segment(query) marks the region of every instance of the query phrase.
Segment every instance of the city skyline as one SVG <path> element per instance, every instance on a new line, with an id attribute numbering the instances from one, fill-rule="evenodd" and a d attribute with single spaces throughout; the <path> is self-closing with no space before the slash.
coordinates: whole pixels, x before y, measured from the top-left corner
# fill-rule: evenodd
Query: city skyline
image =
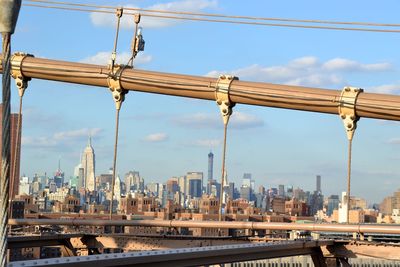
<path id="1" fill-rule="evenodd" d="M 168 21 L 144 19 L 142 26 L 146 47 L 135 63 L 138 68 L 167 72 L 214 76 L 220 73 L 233 73 L 243 80 L 260 81 L 321 87 L 341 90 L 345 85 L 360 86 L 367 92 L 381 92 L 398 94 L 400 90 L 399 75 L 400 58 L 395 52 L 398 35 L 394 34 L 257 27 L 187 22 L 181 23 Z M 238 105 L 234 109 L 228 133 L 227 167 L 229 180 L 239 179 L 244 172 L 251 172 L 259 184 L 291 184 L 313 189 L 315 174 L 321 174 L 323 178 L 323 192 L 327 194 L 345 191 L 347 148 L 345 132 L 338 116 Z M 132 169 L 139 170 L 147 179 L 160 181 L 190 171 L 200 170 L 207 174 L 207 163 L 205 156 L 211 148 L 214 154 L 214 178 L 220 180 L 222 124 L 216 104 L 212 102 L 132 92 L 127 96 L 121 111 L 120 143 L 117 168 L 122 174 Z M 24 99 L 24 115 L 21 158 L 21 172 L 30 176 L 39 171 L 53 171 L 57 163 L 54 159 L 60 156 L 68 178 L 78 162 L 80 145 L 90 132 L 97 143 L 98 171 L 107 170 L 112 164 L 114 105 L 107 89 L 34 80 L 29 83 Z M 14 51 L 23 51 L 41 57 L 102 64 L 106 64 L 111 53 L 115 31 L 115 16 L 99 17 L 95 14 L 44 10 L 23 6 L 13 44 Z M 371 202 L 379 202 L 399 187 L 399 139 L 398 123 L 361 119 L 354 140 L 352 192 L 357 196 L 374 198 Z M 303 3 L 258 1 L 252 4 L 238 3 L 232 6 L 225 1 L 188 1 L 150 1 L 146 4 L 135 2 L 139 7 L 176 8 L 192 11 L 259 16 L 277 16 L 295 18 L 321 18 L 344 21 L 370 21 L 387 22 L 396 21 L 399 2 L 386 0 L 384 4 L 365 3 L 361 13 L 352 12 L 360 6 L 342 0 L 333 4 L 308 1 Z M 129 54 L 132 29 L 124 22 L 121 31 L 118 50 L 119 62 L 123 64 Z M 16 89 L 13 89 L 13 110 L 17 109 Z M 96 4 L 107 4 L 107 1 L 96 1 Z M 54 39 L 54 32 L 63 31 Z M 121 0 L 121 5 L 133 3 Z M 237 42 L 237 36 L 244 37 Z"/>
<path id="2" fill-rule="evenodd" d="M 251 187 L 253 193 L 257 192 L 261 186 L 265 189 L 275 189 L 279 191 L 278 195 L 282 197 L 281 188 L 283 192 L 290 190 L 299 190 L 311 193 L 315 192 L 320 193 L 327 199 L 332 196 L 339 196 L 346 191 L 326 193 L 323 189 L 323 177 L 319 174 L 314 175 L 314 188 L 306 187 L 300 184 L 272 184 L 265 181 L 263 183 L 252 177 L 251 172 L 244 172 L 242 177 L 234 177 L 234 186 L 237 191 L 243 186 Z M 142 188 L 139 192 L 143 191 L 147 186 L 156 183 L 163 185 L 168 187 L 168 181 L 180 177 L 185 177 L 187 181 L 183 192 L 189 192 L 189 186 L 192 175 L 195 180 L 201 174 L 202 192 L 209 194 L 207 184 L 209 180 L 210 168 L 213 164 L 210 158 L 214 159 L 214 154 L 211 150 L 207 155 L 207 172 L 202 170 L 188 170 L 181 173 L 169 176 L 159 180 L 152 180 L 140 174 L 141 169 L 131 169 L 124 173 L 116 172 L 116 181 L 126 183 L 126 178 L 132 176 L 129 180 L 134 179 L 132 175 L 139 177 L 138 179 L 143 179 L 142 183 Z M 71 186 L 76 178 L 77 184 L 76 189 L 82 187 L 92 191 L 96 186 L 96 180 L 101 179 L 101 176 L 112 174 L 112 167 L 106 170 L 98 171 L 94 168 L 95 164 L 95 159 L 94 148 L 92 145 L 92 137 L 89 135 L 87 144 L 82 153 L 80 158 L 80 162 L 85 162 L 84 158 L 88 155 L 93 161 L 93 171 L 89 171 L 93 174 L 98 173 L 91 179 L 95 183 L 87 185 L 87 173 L 86 168 L 81 167 L 87 164 L 79 163 L 75 168 L 74 175 L 64 177 L 65 171 L 60 166 L 60 157 L 58 160 L 58 166 L 56 172 L 35 173 L 35 175 L 44 175 L 50 179 L 53 175 L 58 177 L 61 172 L 64 180 Z M 352 197 L 358 198 L 360 197 L 366 199 L 368 206 L 372 207 L 372 205 L 378 204 L 397 190 L 395 189 L 386 195 L 380 200 L 374 202 L 364 196 L 356 195 L 352 194 Z M 214 181 L 220 186 L 220 177 L 214 177 Z M 195 197 L 201 197 L 200 190 Z M 129 188 L 132 183 L 124 185 Z M 33 181 L 35 177 L 28 177 Z M 98 180 L 97 184 L 102 184 Z M 229 187 L 229 183 L 224 186 Z M 221 190 L 218 188 L 217 191 Z"/>

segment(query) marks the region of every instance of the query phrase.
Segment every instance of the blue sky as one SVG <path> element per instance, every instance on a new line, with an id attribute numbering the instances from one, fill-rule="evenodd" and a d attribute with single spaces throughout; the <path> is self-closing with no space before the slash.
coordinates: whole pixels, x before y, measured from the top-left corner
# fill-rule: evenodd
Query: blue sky
<path id="1" fill-rule="evenodd" d="M 362 87 L 366 92 L 400 94 L 400 56 L 398 52 L 400 34 L 303 29 L 162 20 L 142 18 L 142 27 L 146 44 L 145 51 L 137 59 L 136 68 L 149 70 L 197 75 L 216 75 L 220 73 L 231 73 L 244 80 L 301 85 L 341 90 L 346 85 Z M 257 185 L 272 187 L 282 184 L 315 190 L 315 175 L 322 174 L 322 190 L 325 195 L 338 194 L 346 188 L 347 139 L 339 116 L 271 108 L 237 105 L 229 128 L 227 159 L 228 179 L 240 186 L 244 171 L 252 173 Z M 207 155 L 211 148 L 215 155 L 214 176 L 220 177 L 222 124 L 215 102 L 141 93 L 129 92 L 121 110 L 120 139 L 117 169 L 121 176 L 129 170 L 138 170 L 146 181 L 166 181 L 169 177 L 183 175 L 189 171 L 207 171 Z M 60 157 L 63 170 L 70 176 L 86 143 L 89 131 L 93 136 L 93 145 L 96 153 L 97 175 L 112 167 L 115 106 L 108 89 L 36 80 L 32 80 L 24 98 L 23 142 L 21 172 L 31 176 L 36 173 L 54 173 Z M 28 7 L 23 5 L 13 40 L 13 51 L 24 51 L 39 57 L 63 60 L 106 64 L 113 46 L 115 27 L 115 16 Z M 399 1 L 235 1 L 213 0 L 139 1 L 84 1 L 89 3 L 163 9 L 268 17 L 398 23 Z M 352 193 L 377 203 L 400 187 L 400 140 L 399 123 L 368 119 L 360 119 L 353 144 L 353 162 Z M 129 51 L 133 30 L 128 16 L 123 16 L 118 49 L 119 63 L 125 63 Z M 17 110 L 17 90 L 13 89 L 13 110 Z"/>

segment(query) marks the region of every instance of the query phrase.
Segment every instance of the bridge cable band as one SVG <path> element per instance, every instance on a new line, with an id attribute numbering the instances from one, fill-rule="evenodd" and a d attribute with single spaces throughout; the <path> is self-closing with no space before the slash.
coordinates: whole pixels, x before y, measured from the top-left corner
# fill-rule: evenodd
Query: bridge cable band
<path id="1" fill-rule="evenodd" d="M 114 65 L 114 68 L 110 70 L 110 72 L 107 79 L 108 86 L 111 92 L 116 105 L 116 110 L 120 110 L 122 103 L 125 99 L 125 96 L 129 91 L 122 88 L 121 81 L 121 76 L 122 72 L 128 67 L 125 65 Z"/>
<path id="2" fill-rule="evenodd" d="M 17 52 L 12 55 L 11 60 L 11 75 L 15 80 L 16 85 L 18 89 L 19 96 L 22 97 L 24 94 L 25 90 L 28 86 L 28 81 L 32 80 L 31 79 L 30 77 L 25 77 L 22 72 L 22 64 L 23 60 L 27 57 L 34 57 L 33 55 L 27 54 L 21 52 Z"/>
<path id="3" fill-rule="evenodd" d="M 228 75 L 220 75 L 215 87 L 215 93 L 217 105 L 219 106 L 220 110 L 223 120 L 224 124 L 228 124 L 229 118 L 232 113 L 232 109 L 235 105 L 235 103 L 231 102 L 229 93 L 231 84 L 234 80 L 238 80 L 238 78 L 234 76 Z"/>
<path id="4" fill-rule="evenodd" d="M 340 94 L 338 110 L 340 116 L 343 121 L 345 129 L 347 134 L 347 138 L 350 140 L 353 138 L 354 132 L 357 126 L 357 122 L 359 118 L 356 113 L 356 103 L 359 93 L 363 92 L 363 89 L 354 87 L 345 87 Z"/>

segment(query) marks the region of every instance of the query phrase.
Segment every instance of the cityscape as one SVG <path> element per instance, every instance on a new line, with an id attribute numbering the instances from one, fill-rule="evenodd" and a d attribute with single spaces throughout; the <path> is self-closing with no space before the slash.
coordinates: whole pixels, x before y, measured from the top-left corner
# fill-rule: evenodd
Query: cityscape
<path id="1" fill-rule="evenodd" d="M 224 174 L 224 185 L 221 198 L 221 178 L 215 175 L 214 156 L 213 152 L 209 152 L 206 158 L 208 167 L 207 172 L 199 171 L 191 171 L 184 174 L 171 177 L 162 183 L 147 181 L 141 176 L 139 170 L 132 170 L 122 176 L 117 174 L 114 185 L 113 208 L 112 213 L 126 215 L 146 213 L 153 212 L 153 216 L 157 216 L 157 211 L 174 209 L 175 213 L 187 212 L 214 215 L 218 214 L 219 202 L 222 198 L 223 214 L 243 214 L 248 216 L 272 214 L 285 220 L 306 220 L 324 222 L 346 222 L 346 192 L 339 192 L 335 195 L 324 196 L 322 191 L 323 179 L 321 175 L 315 175 L 315 188 L 310 190 L 284 185 L 269 188 L 262 185 L 256 188 L 256 182 L 251 173 L 244 173 L 241 184 L 230 183 L 228 173 Z M 60 163 L 56 171 L 52 174 L 36 175 L 32 177 L 22 176 L 18 183 L 18 193 L 12 198 L 16 201 L 24 201 L 29 208 L 29 213 L 95 213 L 107 215 L 110 211 L 110 207 L 113 172 L 111 167 L 107 173 L 96 173 L 96 159 L 94 145 L 90 135 L 86 146 L 82 151 L 79 163 L 74 170 L 74 175 L 68 179 L 61 168 Z M 350 208 L 350 223 L 400 223 L 400 190 L 384 198 L 380 204 L 367 203 L 367 199 L 351 195 Z"/>
<path id="2" fill-rule="evenodd" d="M 56 266 L 219 266 L 234 267 L 317 266 L 400 266 L 400 221 L 399 144 L 398 123 L 400 119 L 400 59 L 396 43 L 400 29 L 397 11 L 400 3 L 390 0 L 382 4 L 364 2 L 362 13 L 359 4 L 341 0 L 331 4 L 310 0 L 299 3 L 288 0 L 243 2 L 233 4 L 227 0 L 159 0 L 139 1 L 123 0 L 117 5 L 105 0 L 71 1 L 47 0 L 0 0 L 2 100 L 0 104 L 1 127 L 0 218 L 0 267 Z"/>

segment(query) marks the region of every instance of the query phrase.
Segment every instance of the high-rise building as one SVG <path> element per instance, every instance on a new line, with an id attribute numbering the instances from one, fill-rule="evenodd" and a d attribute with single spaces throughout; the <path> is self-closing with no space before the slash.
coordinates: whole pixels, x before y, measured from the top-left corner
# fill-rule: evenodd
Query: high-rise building
<path id="1" fill-rule="evenodd" d="M 201 197 L 202 193 L 201 179 L 190 179 L 189 182 L 189 194 L 192 198 L 197 197 Z"/>
<path id="2" fill-rule="evenodd" d="M 83 152 L 82 157 L 82 162 L 81 162 L 84 173 L 83 175 L 84 179 L 83 178 L 84 186 L 82 186 L 90 191 L 94 191 L 96 189 L 95 186 L 95 155 L 94 150 L 91 143 L 91 136 L 89 136 L 89 140 L 87 145 Z"/>
<path id="3" fill-rule="evenodd" d="M 332 215 L 334 210 L 339 208 L 339 196 L 337 195 L 332 195 L 328 197 L 327 209 L 326 213 L 329 217 L 330 216 Z"/>
<path id="4" fill-rule="evenodd" d="M 192 196 L 190 197 L 194 197 L 193 192 L 196 192 L 196 197 L 197 195 L 201 196 L 202 192 L 203 182 L 203 172 L 188 172 L 186 176 L 186 186 L 185 184 L 186 189 L 185 190 L 186 194 Z M 196 189 L 191 188 L 191 180 L 196 180 L 196 182 L 193 182 L 192 185 L 197 187 L 196 188 Z"/>
<path id="5" fill-rule="evenodd" d="M 29 195 L 30 193 L 30 187 L 29 178 L 25 176 L 23 176 L 20 181 L 19 184 L 19 195 Z"/>
<path id="6" fill-rule="evenodd" d="M 125 180 L 126 188 L 127 192 L 136 192 L 134 191 L 143 192 L 144 190 L 144 179 L 140 177 L 140 173 L 137 171 L 129 171 L 129 172 L 125 174 Z"/>
<path id="7" fill-rule="evenodd" d="M 84 187 L 84 170 L 82 166 L 82 153 L 79 164 L 74 168 L 74 177 L 77 179 L 76 186 L 78 190 L 83 187 Z"/>
<path id="8" fill-rule="evenodd" d="M 318 192 L 322 192 L 321 189 L 321 175 L 317 175 L 316 178 L 316 191 Z"/>
<path id="9" fill-rule="evenodd" d="M 243 186 L 246 186 L 251 188 L 251 182 L 252 178 L 251 180 L 252 176 L 251 173 L 244 173 L 242 183 Z"/>
<path id="10" fill-rule="evenodd" d="M 151 193 L 155 196 L 157 197 L 159 196 L 159 192 L 160 184 L 155 182 L 152 182 L 146 185 L 147 191 Z"/>
<path id="11" fill-rule="evenodd" d="M 53 178 L 57 188 L 61 188 L 63 186 L 64 182 L 64 175 L 65 175 L 63 171 L 62 173 L 61 167 L 60 158 L 58 164 L 58 169 L 57 169 Z"/>
<path id="12" fill-rule="evenodd" d="M 121 197 L 121 180 L 119 176 L 120 175 L 118 175 L 115 180 L 114 189 L 114 200 L 117 200 L 119 204 L 120 203 Z"/>
<path id="13" fill-rule="evenodd" d="M 210 150 L 210 153 L 208 155 L 208 181 L 213 180 L 213 161 L 214 155 Z"/>
<path id="14" fill-rule="evenodd" d="M 169 179 L 168 178 L 166 185 L 166 190 L 171 193 L 174 194 L 179 191 L 179 183 L 178 185 L 179 178 L 177 177 L 173 177 Z"/>
<path id="15" fill-rule="evenodd" d="M 279 185 L 278 188 L 278 195 L 281 197 L 285 197 L 285 189 L 284 185 Z"/>
<path id="16" fill-rule="evenodd" d="M 9 195 L 10 199 L 14 199 L 16 195 L 18 195 L 20 176 L 20 162 L 21 140 L 21 130 L 17 141 L 17 134 L 18 114 L 11 114 L 10 121 L 11 132 L 10 133 L 10 166 Z M 2 116 L 3 112 L 3 107 L 0 103 L 0 113 L 1 121 L 3 120 Z M 2 127 L 0 127 L 0 140 L 2 139 Z M 2 142 L 0 141 L 0 153 L 2 150 Z M 1 164 L 1 158 L 0 161 Z M 22 117 L 21 120 L 22 122 Z M 15 163 L 15 168 L 14 167 Z"/>
<path id="17" fill-rule="evenodd" d="M 249 201 L 251 201 L 251 187 L 246 185 L 242 185 L 240 189 L 240 198 L 245 199 Z"/>

